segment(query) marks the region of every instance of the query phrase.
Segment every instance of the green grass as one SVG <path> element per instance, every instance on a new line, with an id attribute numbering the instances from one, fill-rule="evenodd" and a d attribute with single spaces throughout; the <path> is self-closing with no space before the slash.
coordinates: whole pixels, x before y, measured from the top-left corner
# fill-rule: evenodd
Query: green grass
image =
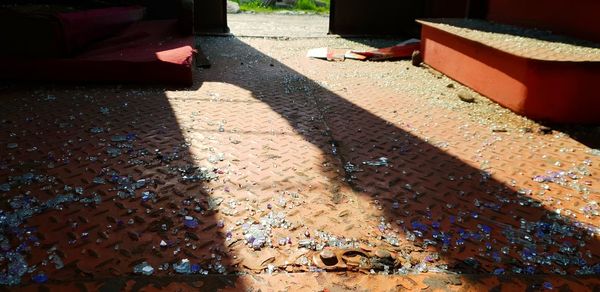
<path id="1" fill-rule="evenodd" d="M 317 7 L 314 1 L 308 0 L 299 0 L 296 4 L 296 8 L 302 10 L 310 10 L 312 11 L 317 9 Z"/>
<path id="2" fill-rule="evenodd" d="M 260 0 L 256 0 L 239 5 L 241 10 L 242 11 L 254 12 L 263 13 L 270 13 L 281 10 L 288 10 L 309 12 L 318 13 L 329 13 L 330 0 L 321 0 L 326 3 L 326 7 L 317 7 L 314 0 L 298 0 L 295 6 L 291 9 L 282 9 L 274 7 L 263 7 Z M 240 2 L 240 0 L 232 0 L 235 2 Z"/>

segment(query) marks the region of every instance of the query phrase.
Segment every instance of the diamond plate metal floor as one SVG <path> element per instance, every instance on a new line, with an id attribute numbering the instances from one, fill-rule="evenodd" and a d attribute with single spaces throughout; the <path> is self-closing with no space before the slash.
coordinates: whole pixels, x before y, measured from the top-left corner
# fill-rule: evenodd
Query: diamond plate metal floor
<path id="1" fill-rule="evenodd" d="M 308 47 L 358 47 L 366 44 L 340 39 L 227 38 L 200 38 L 200 44 L 213 67 L 197 72 L 196 88 L 179 90 L 128 86 L 4 86 L 0 92 L 2 118 L 0 176 L 2 188 L 2 276 L 19 275 L 21 288 L 38 289 L 40 284 L 51 289 L 215 289 L 320 290 L 441 288 L 451 273 L 464 273 L 454 281 L 456 290 L 499 287 L 597 289 L 598 283 L 591 275 L 598 274 L 600 250 L 598 234 L 598 152 L 559 132 L 551 133 L 473 93 L 476 103 L 464 103 L 455 94 L 465 88 L 425 68 L 412 67 L 409 62 L 329 62 L 304 58 Z M 377 284 L 378 277 L 366 274 L 397 274 L 389 286 Z M 28 271 L 18 270 L 20 258 L 28 264 Z M 501 279 L 507 275 L 521 278 L 510 283 Z M 413 273 L 428 275 L 400 276 Z"/>

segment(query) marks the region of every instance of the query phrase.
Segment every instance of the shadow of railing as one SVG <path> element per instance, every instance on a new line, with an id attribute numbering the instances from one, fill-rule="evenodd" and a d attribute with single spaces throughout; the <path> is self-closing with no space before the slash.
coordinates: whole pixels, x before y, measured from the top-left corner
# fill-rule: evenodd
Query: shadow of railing
<path id="1" fill-rule="evenodd" d="M 202 73 L 203 81 L 231 84 L 249 91 L 258 100 L 286 119 L 290 125 L 320 150 L 326 161 L 339 161 L 340 179 L 358 193 L 381 204 L 381 214 L 390 225 L 381 226 L 381 237 L 390 231 L 403 233 L 399 246 L 420 249 L 428 255 L 422 260 L 434 268 L 436 260 L 429 257 L 433 253 L 439 254 L 448 271 L 457 273 L 576 274 L 598 273 L 600 246 L 594 234 L 598 226 L 587 225 L 548 209 L 528 192 L 498 181 L 489 172 L 472 166 L 438 147 L 326 88 L 238 38 L 224 38 L 201 38 L 201 47 L 213 62 L 213 68 Z M 382 158 L 380 166 L 369 166 L 361 163 Z M 253 117 L 248 115 L 246 122 L 252 124 Z M 307 131 L 308 126 L 316 127 L 317 131 Z M 252 69 L 244 65 L 252 63 Z"/>

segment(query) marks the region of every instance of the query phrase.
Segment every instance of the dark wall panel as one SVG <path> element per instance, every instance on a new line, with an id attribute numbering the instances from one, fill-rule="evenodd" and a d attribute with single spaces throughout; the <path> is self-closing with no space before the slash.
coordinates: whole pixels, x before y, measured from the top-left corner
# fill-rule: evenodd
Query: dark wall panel
<path id="1" fill-rule="evenodd" d="M 348 35 L 396 35 L 419 36 L 419 25 L 415 24 L 415 19 L 422 18 L 439 18 L 446 17 L 459 18 L 468 16 L 482 18 L 485 14 L 487 0 L 368 0 L 332 0 L 330 24 L 330 32 L 335 34 Z"/>
<path id="2" fill-rule="evenodd" d="M 196 33 L 226 33 L 230 31 L 227 25 L 226 2 L 225 0 L 196 0 L 194 4 L 195 16 L 194 22 Z"/>
<path id="3" fill-rule="evenodd" d="M 423 13 L 425 8 L 424 1 L 386 0 L 372 0 L 368 1 L 360 0 L 334 0 L 331 8 L 330 33 L 355 35 L 370 34 L 384 35 L 414 33 L 416 27 L 413 23 L 414 19 Z"/>

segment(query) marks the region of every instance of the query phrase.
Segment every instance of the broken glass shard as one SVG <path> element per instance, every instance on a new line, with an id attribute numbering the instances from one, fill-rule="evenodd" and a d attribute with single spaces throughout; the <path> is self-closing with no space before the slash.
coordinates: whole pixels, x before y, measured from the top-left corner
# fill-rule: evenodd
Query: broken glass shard
<path id="1" fill-rule="evenodd" d="M 120 155 L 121 155 L 121 149 L 113 147 L 110 147 L 106 149 L 106 153 L 112 157 L 116 157 Z"/>
<path id="2" fill-rule="evenodd" d="M 141 197 L 143 202 L 144 202 L 155 199 L 157 194 L 151 191 L 145 191 L 143 192 Z"/>
<path id="3" fill-rule="evenodd" d="M 219 153 L 208 157 L 208 162 L 215 164 L 219 162 L 224 160 L 224 153 Z"/>
<path id="4" fill-rule="evenodd" d="M 136 274 L 148 275 L 152 275 L 154 272 L 154 268 L 148 263 L 144 261 L 144 262 L 141 263 L 135 266 L 134 265 L 133 272 Z"/>
<path id="5" fill-rule="evenodd" d="M 106 183 L 104 178 L 100 177 L 94 177 L 92 180 L 93 183 L 98 184 L 104 184 Z"/>
<path id="6" fill-rule="evenodd" d="M 90 132 L 94 134 L 96 134 L 104 132 L 104 129 L 100 127 L 94 127 L 90 129 Z"/>
<path id="7" fill-rule="evenodd" d="M 37 283 L 38 284 L 42 284 L 47 282 L 48 280 L 48 276 L 46 274 L 40 273 L 41 274 L 34 275 L 32 278 L 33 282 Z"/>
<path id="8" fill-rule="evenodd" d="M 173 268 L 177 273 L 184 274 L 191 274 L 192 272 L 192 268 L 190 263 L 188 259 L 182 259 L 180 262 L 173 264 Z"/>
<path id="9" fill-rule="evenodd" d="M 368 161 L 364 161 L 363 164 L 371 166 L 375 166 L 379 167 L 383 166 L 387 166 L 389 165 L 389 161 L 388 158 L 384 157 L 377 158 L 379 159 Z"/>
<path id="10" fill-rule="evenodd" d="M 0 271 L 0 284 L 12 286 L 20 284 L 21 278 L 28 270 L 28 265 L 24 258 L 20 253 L 10 251 L 3 254 L 4 261 L 8 263 L 4 269 Z"/>
<path id="11" fill-rule="evenodd" d="M 345 171 L 348 173 L 352 173 L 360 171 L 359 167 L 355 165 L 350 162 L 347 162 L 344 166 Z"/>
<path id="12" fill-rule="evenodd" d="M 9 192 L 11 189 L 11 185 L 8 183 L 3 183 L 5 184 L 0 184 L 0 191 L 5 192 Z"/>
<path id="13" fill-rule="evenodd" d="M 224 199 L 221 197 L 216 197 L 214 198 L 212 197 L 208 199 L 208 210 L 217 210 L 219 206 L 223 201 Z"/>
<path id="14" fill-rule="evenodd" d="M 185 216 L 184 219 L 184 226 L 191 229 L 195 228 L 199 225 L 198 220 L 191 216 Z"/>
<path id="15" fill-rule="evenodd" d="M 111 139 L 112 142 L 124 142 L 128 141 L 128 137 L 125 135 L 114 135 L 116 136 L 112 136 Z"/>

